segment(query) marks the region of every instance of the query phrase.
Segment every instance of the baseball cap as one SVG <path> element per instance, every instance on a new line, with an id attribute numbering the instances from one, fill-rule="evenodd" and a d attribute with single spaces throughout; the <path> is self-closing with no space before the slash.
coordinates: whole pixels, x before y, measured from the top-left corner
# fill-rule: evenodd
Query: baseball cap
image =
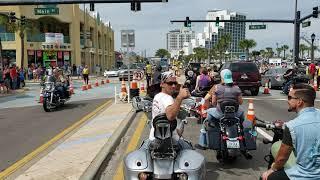
<path id="1" fill-rule="evenodd" d="M 232 73 L 229 69 L 225 69 L 221 71 L 220 74 L 221 78 L 223 79 L 225 84 L 233 83 L 232 74 Z"/>

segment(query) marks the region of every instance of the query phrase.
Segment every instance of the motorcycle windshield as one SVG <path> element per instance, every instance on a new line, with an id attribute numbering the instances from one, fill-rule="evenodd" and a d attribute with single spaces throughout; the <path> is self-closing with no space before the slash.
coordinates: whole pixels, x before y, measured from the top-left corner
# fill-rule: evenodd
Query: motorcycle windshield
<path id="1" fill-rule="evenodd" d="M 45 82 L 49 83 L 52 82 L 52 83 L 55 82 L 55 78 L 52 76 L 46 76 L 45 78 Z"/>

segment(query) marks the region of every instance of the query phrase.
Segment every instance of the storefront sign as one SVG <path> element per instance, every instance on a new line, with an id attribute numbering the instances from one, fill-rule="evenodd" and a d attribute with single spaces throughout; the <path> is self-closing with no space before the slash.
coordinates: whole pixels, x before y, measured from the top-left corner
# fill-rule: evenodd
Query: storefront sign
<path id="1" fill-rule="evenodd" d="M 58 59 L 62 59 L 62 51 L 58 51 Z"/>
<path id="2" fill-rule="evenodd" d="M 34 10 L 34 14 L 37 15 L 58 15 L 59 13 L 59 8 L 55 8 L 51 7 L 49 8 L 35 8 Z"/>
<path id="3" fill-rule="evenodd" d="M 70 60 L 70 53 L 66 51 L 64 53 L 64 60 Z"/>
<path id="4" fill-rule="evenodd" d="M 45 33 L 45 42 L 48 43 L 55 43 L 62 44 L 64 41 L 64 37 L 62 33 Z"/>

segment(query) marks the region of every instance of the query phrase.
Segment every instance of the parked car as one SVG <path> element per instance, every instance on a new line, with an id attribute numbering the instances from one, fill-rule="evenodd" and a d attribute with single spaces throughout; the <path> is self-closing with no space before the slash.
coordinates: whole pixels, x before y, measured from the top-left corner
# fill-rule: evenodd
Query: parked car
<path id="1" fill-rule="evenodd" d="M 271 84 L 271 88 L 273 89 L 278 88 L 278 89 L 283 87 L 282 86 L 285 81 L 285 78 L 284 80 L 283 76 L 288 69 L 286 68 L 273 68 L 268 70 L 263 74 L 261 80 L 262 78 L 262 85 L 265 86 L 266 81 L 270 80 Z"/>
<path id="2" fill-rule="evenodd" d="M 119 69 L 114 68 L 114 69 L 109 70 L 105 70 L 104 75 L 105 77 L 109 76 L 107 77 L 118 77 L 119 75 Z"/>
<path id="3" fill-rule="evenodd" d="M 127 68 L 126 67 L 128 66 L 123 66 L 120 68 L 125 68 L 127 69 L 123 69 L 119 70 L 119 81 L 123 81 L 121 80 L 127 81 L 128 79 L 128 72 L 129 72 Z M 139 70 L 139 69 L 136 64 L 131 64 L 130 67 L 130 81 L 133 80 L 133 73 L 138 70 Z"/>
<path id="4" fill-rule="evenodd" d="M 232 75 L 234 83 L 238 85 L 242 91 L 246 90 L 250 90 L 251 91 L 251 95 L 255 96 L 258 95 L 260 86 L 261 86 L 261 75 L 255 63 L 247 61 L 240 61 L 236 62 L 227 62 L 221 67 L 220 71 L 224 69 L 228 69 L 232 71 Z"/>

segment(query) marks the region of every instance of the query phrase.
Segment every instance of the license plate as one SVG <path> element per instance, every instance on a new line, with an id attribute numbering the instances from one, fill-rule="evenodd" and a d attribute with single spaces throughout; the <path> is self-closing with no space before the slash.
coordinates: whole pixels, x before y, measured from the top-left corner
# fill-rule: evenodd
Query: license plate
<path id="1" fill-rule="evenodd" d="M 227 140 L 226 142 L 227 144 L 227 148 L 233 149 L 237 149 L 240 148 L 240 144 L 238 140 L 234 141 Z"/>

